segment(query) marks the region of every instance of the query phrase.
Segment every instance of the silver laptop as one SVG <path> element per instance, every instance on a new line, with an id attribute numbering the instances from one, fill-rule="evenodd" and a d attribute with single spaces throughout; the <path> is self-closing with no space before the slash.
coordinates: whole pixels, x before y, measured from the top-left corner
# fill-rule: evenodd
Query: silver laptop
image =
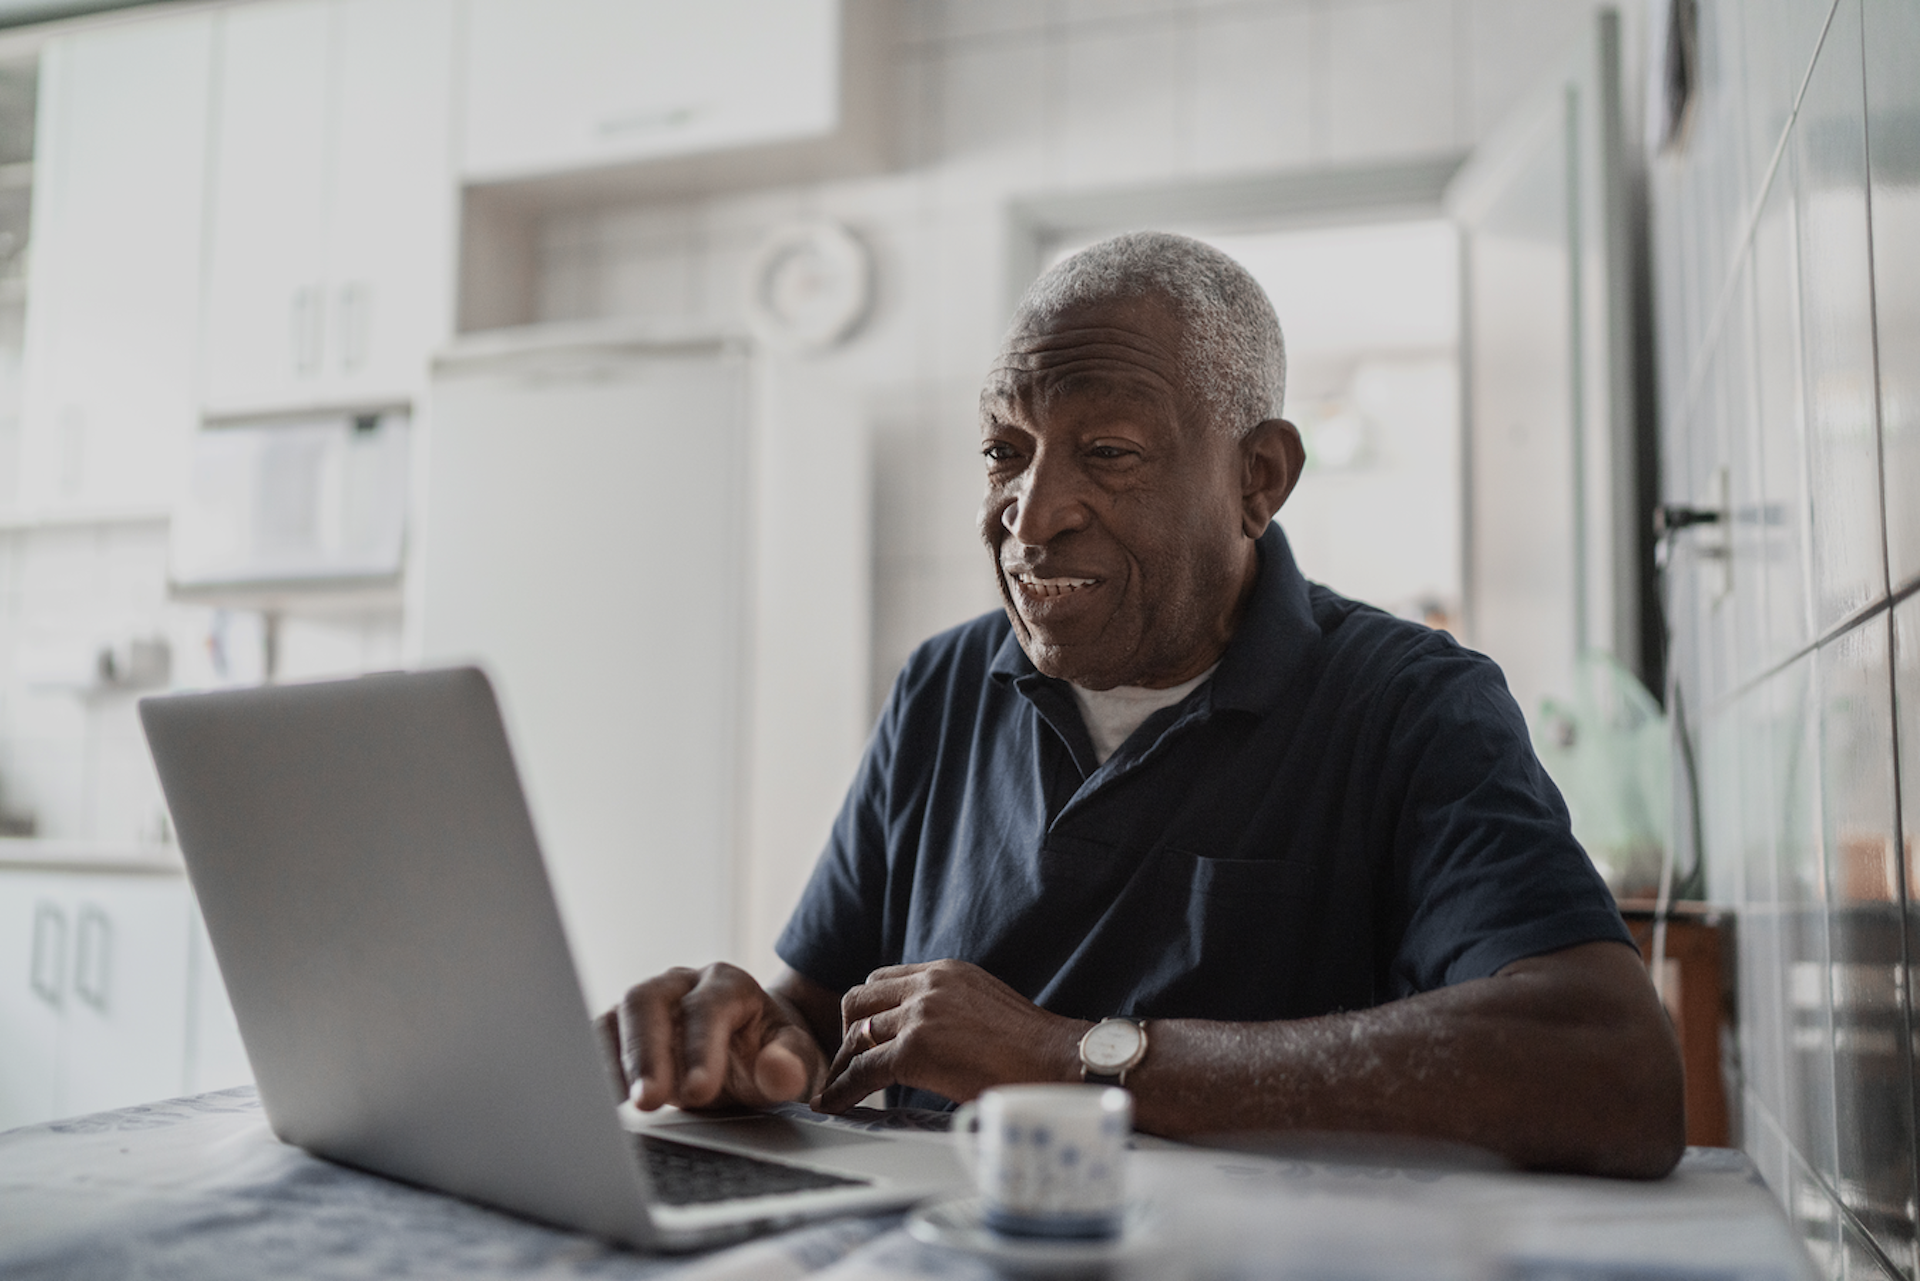
<path id="1" fill-rule="evenodd" d="M 589 1019 L 492 688 L 480 670 L 464 668 L 141 700 L 140 712 L 187 865 L 271 1125 L 282 1139 L 335 1161 L 644 1249 L 688 1249 L 827 1214 L 896 1206 L 966 1185 L 957 1161 L 938 1135 L 865 1133 L 761 1112 L 723 1119 L 683 1113 L 637 1132 L 622 1123 L 613 1083 Z"/>

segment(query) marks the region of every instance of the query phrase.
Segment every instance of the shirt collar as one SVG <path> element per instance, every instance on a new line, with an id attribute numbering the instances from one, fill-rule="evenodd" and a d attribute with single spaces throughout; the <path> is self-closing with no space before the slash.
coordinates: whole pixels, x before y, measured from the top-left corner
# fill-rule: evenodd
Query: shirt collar
<path id="1" fill-rule="evenodd" d="M 1272 522 L 1256 542 L 1259 565 L 1254 588 L 1211 683 L 1211 706 L 1216 710 L 1229 708 L 1264 714 L 1276 704 L 1289 679 L 1321 631 L 1313 616 L 1307 583 L 1297 567 L 1280 526 Z M 1012 683 L 1030 697 L 1034 684 L 1048 680 L 1033 665 L 1018 642 L 1016 633 L 1010 626 L 988 670 L 993 680 Z"/>

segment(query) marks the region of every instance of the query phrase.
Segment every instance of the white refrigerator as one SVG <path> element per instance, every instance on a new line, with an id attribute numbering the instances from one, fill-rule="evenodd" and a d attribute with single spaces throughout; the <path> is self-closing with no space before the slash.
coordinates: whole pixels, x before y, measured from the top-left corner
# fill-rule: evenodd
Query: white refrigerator
<path id="1" fill-rule="evenodd" d="M 437 359 L 424 424 L 416 545 L 410 550 L 409 613 L 417 658 L 428 665 L 477 660 L 493 676 L 588 997 L 599 1008 L 636 980 L 672 964 L 696 964 L 730 954 L 743 855 L 746 632 L 750 595 L 749 356 L 743 344 L 723 338 L 665 339 L 596 329 L 510 331 L 464 341 Z"/>

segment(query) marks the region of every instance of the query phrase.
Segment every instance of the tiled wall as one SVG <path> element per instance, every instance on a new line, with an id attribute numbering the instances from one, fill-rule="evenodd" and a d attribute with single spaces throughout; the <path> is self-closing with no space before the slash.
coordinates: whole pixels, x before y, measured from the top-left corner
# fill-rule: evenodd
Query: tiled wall
<path id="1" fill-rule="evenodd" d="M 1920 411 L 1920 6 L 1904 0 L 1700 0 L 1699 92 L 1686 136 L 1652 167 L 1665 501 L 1730 509 L 1731 522 L 1677 538 L 1667 585 L 1675 668 L 1696 739 L 1709 895 L 1736 908 L 1739 1078 L 1743 1140 L 1834 1277 L 1915 1276 L 1914 1016 L 1910 954 L 1920 943 L 1913 903 L 1920 890 L 1901 811 L 1920 812 L 1920 527 L 1914 503 Z"/>
<path id="2" fill-rule="evenodd" d="M 871 433 L 874 469 L 873 504 L 873 694 L 876 704 L 910 647 L 931 633 L 997 604 L 974 529 L 981 477 L 973 439 L 976 389 L 1006 320 L 1007 206 L 1011 199 L 1084 188 L 1461 153 L 1529 87 L 1543 59 L 1570 42 L 1586 23 L 1589 4 L 1556 0 L 901 0 L 895 88 L 901 164 L 887 175 L 696 200 L 661 201 L 550 219 L 544 229 L 539 295 L 543 320 L 633 315 L 738 322 L 747 262 L 760 239 L 778 220 L 810 214 L 847 220 L 875 247 L 881 279 L 878 310 L 851 344 L 819 361 Z"/>

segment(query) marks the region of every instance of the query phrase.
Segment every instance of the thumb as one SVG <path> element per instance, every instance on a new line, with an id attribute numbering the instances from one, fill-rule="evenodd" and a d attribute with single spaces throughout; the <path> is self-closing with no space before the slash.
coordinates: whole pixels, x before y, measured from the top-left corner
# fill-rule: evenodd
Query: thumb
<path id="1" fill-rule="evenodd" d="M 761 1049 L 754 1064 L 754 1083 L 762 1098 L 769 1102 L 785 1102 L 804 1098 L 808 1095 L 809 1073 L 806 1065 L 790 1046 L 777 1038 L 767 1042 Z"/>

